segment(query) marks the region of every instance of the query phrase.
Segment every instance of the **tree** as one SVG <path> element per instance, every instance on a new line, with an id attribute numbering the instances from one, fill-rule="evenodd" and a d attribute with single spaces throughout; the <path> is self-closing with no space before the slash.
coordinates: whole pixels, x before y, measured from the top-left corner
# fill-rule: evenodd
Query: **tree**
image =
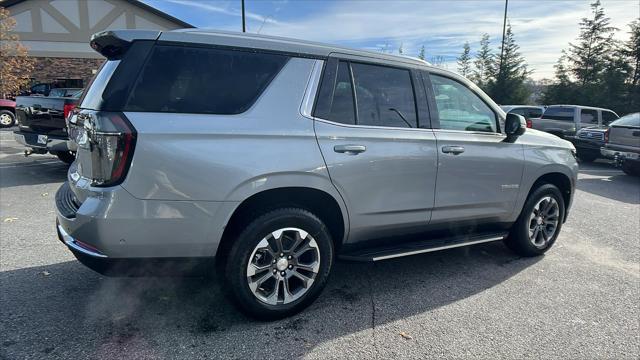
<path id="1" fill-rule="evenodd" d="M 6 98 L 19 93 L 20 89 L 27 85 L 30 80 L 30 75 L 34 67 L 34 61 L 27 54 L 27 48 L 20 44 L 18 36 L 11 33 L 16 24 L 15 19 L 11 17 L 7 9 L 0 7 L 0 98 Z"/>
<path id="2" fill-rule="evenodd" d="M 570 43 L 569 58 L 571 71 L 581 85 L 583 86 L 596 83 L 600 74 L 604 69 L 606 64 L 606 55 L 611 49 L 613 34 L 617 29 L 614 27 L 610 26 L 610 18 L 605 16 L 600 0 L 597 0 L 590 5 L 592 10 L 593 18 L 583 18 L 580 23 L 581 32 L 578 37 L 576 44 Z"/>
<path id="3" fill-rule="evenodd" d="M 458 67 L 458 71 L 461 75 L 466 77 L 470 74 L 471 70 L 471 64 L 470 47 L 468 42 L 465 42 L 464 46 L 463 47 L 463 52 L 457 60 Z"/>
<path id="4" fill-rule="evenodd" d="M 483 88 L 487 84 L 490 74 L 490 69 L 492 65 L 493 61 L 493 55 L 490 46 L 490 38 L 488 34 L 483 34 L 482 38 L 480 42 L 480 49 L 476 55 L 474 62 L 474 69 L 471 75 L 471 79 L 480 87 Z"/>
<path id="5" fill-rule="evenodd" d="M 401 55 L 403 55 L 404 51 L 403 47 L 403 43 L 401 42 L 399 47 L 398 49 L 398 53 Z"/>
<path id="6" fill-rule="evenodd" d="M 522 104 L 527 103 L 530 93 L 529 87 L 525 83 L 528 77 L 531 72 L 527 69 L 527 65 L 523 57 L 519 51 L 519 46 L 516 44 L 511 25 L 507 23 L 507 26 L 502 54 L 502 59 L 498 59 L 490 63 L 489 71 L 490 77 L 488 82 L 485 86 L 485 90 L 498 104 Z"/>
<path id="7" fill-rule="evenodd" d="M 575 86 L 570 79 L 570 72 L 567 68 L 566 61 L 567 63 L 567 55 L 563 49 L 562 54 L 555 66 L 555 82 L 547 86 L 547 88 L 542 97 L 542 104 L 567 104 L 574 103 Z"/>
<path id="8" fill-rule="evenodd" d="M 626 103 L 625 111 L 637 111 L 640 107 L 640 19 L 637 19 L 630 24 L 630 39 L 625 43 L 624 54 L 627 56 L 629 64 L 629 73 L 630 75 L 628 81 L 629 82 L 627 94 L 628 101 Z"/>
<path id="9" fill-rule="evenodd" d="M 426 56 L 425 51 L 425 47 L 423 44 L 420 49 L 420 51 L 418 57 L 419 59 L 424 60 L 425 60 Z"/>

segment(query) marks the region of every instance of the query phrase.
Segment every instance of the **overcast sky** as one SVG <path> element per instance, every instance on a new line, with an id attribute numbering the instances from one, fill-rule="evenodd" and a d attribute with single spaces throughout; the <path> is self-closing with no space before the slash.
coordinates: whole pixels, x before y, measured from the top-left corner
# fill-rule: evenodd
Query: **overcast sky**
<path id="1" fill-rule="evenodd" d="M 379 51 L 384 48 L 395 53 L 402 42 L 405 55 L 417 56 L 421 45 L 425 46 L 428 60 L 436 56 L 446 59 L 445 66 L 452 70 L 456 68 L 455 59 L 459 54 L 465 41 L 471 43 L 472 53 L 477 51 L 481 33 L 490 34 L 493 46 L 498 48 L 502 31 L 504 0 L 401 1 L 336 1 L 286 0 L 275 1 L 259 0 L 246 0 L 247 30 L 252 32 L 326 42 L 357 48 Z M 533 79 L 549 78 L 553 77 L 553 66 L 570 41 L 574 41 L 579 32 L 578 24 L 582 17 L 590 16 L 589 0 L 510 0 L 508 18 L 512 25 L 516 40 L 533 73 Z M 142 0 L 153 6 L 198 27 L 241 31 L 240 1 L 194 0 Z M 601 0 L 606 14 L 611 18 L 612 24 L 621 30 L 616 37 L 622 40 L 628 40 L 629 23 L 640 16 L 640 0 Z"/>

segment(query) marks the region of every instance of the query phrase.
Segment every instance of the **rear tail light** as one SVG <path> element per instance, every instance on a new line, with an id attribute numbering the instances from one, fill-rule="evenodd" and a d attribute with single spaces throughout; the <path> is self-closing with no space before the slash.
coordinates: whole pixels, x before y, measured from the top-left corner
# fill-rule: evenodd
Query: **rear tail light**
<path id="1" fill-rule="evenodd" d="M 78 171 L 80 175 L 91 180 L 91 185 L 102 187 L 113 186 L 122 182 L 125 178 L 133 156 L 136 138 L 136 133 L 132 125 L 128 122 L 123 114 L 119 113 L 96 112 L 83 110 L 69 122 L 74 124 L 72 128 L 72 137 L 78 145 Z"/>
<path id="2" fill-rule="evenodd" d="M 605 131 L 604 136 L 604 142 L 607 143 L 609 142 L 610 128 L 609 128 Z"/>
<path id="3" fill-rule="evenodd" d="M 74 104 L 64 104 L 63 109 L 63 113 L 64 119 L 67 119 L 68 117 L 76 107 L 76 105 Z"/>
<path id="4" fill-rule="evenodd" d="M 533 127 L 533 123 L 531 119 L 526 119 L 526 126 L 527 128 L 531 128 Z"/>

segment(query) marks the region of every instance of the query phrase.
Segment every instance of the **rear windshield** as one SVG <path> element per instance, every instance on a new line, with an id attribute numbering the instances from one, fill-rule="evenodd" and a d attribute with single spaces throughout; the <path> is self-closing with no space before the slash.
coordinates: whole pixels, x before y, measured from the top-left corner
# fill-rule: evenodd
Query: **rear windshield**
<path id="1" fill-rule="evenodd" d="M 160 45 L 155 47 L 137 80 L 124 107 L 125 111 L 188 113 L 223 114 L 236 114 L 246 111 L 256 100 L 287 61 L 288 57 L 284 55 L 222 49 Z"/>
<path id="2" fill-rule="evenodd" d="M 640 127 L 640 113 L 634 113 L 622 117 L 617 120 L 612 122 L 610 125 L 614 127 L 618 126 L 623 127 L 621 126 L 628 127 Z"/>
<path id="3" fill-rule="evenodd" d="M 566 121 L 573 121 L 574 119 L 575 108 L 563 107 L 548 107 L 542 116 L 542 119 L 546 119 Z"/>

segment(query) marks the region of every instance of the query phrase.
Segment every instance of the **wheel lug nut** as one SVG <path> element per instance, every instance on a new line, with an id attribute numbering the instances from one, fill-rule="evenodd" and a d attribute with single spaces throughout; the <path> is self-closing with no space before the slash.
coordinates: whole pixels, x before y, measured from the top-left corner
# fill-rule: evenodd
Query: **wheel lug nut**
<path id="1" fill-rule="evenodd" d="M 277 271 L 276 269 L 273 269 L 273 272 L 274 274 L 278 272 Z"/>
<path id="2" fill-rule="evenodd" d="M 292 257 L 290 254 L 287 258 L 287 259 L 291 260 L 292 258 Z"/>
<path id="3" fill-rule="evenodd" d="M 293 265 L 289 265 L 288 268 L 291 269 L 293 268 Z"/>
<path id="4" fill-rule="evenodd" d="M 284 257 L 284 254 L 282 253 L 280 253 L 280 257 Z"/>
<path id="5" fill-rule="evenodd" d="M 276 262 L 275 258 L 273 261 L 272 259 L 272 263 L 275 264 Z"/>
<path id="6" fill-rule="evenodd" d="M 287 275 L 286 274 L 285 270 L 284 272 L 283 270 L 280 274 L 283 276 Z"/>

